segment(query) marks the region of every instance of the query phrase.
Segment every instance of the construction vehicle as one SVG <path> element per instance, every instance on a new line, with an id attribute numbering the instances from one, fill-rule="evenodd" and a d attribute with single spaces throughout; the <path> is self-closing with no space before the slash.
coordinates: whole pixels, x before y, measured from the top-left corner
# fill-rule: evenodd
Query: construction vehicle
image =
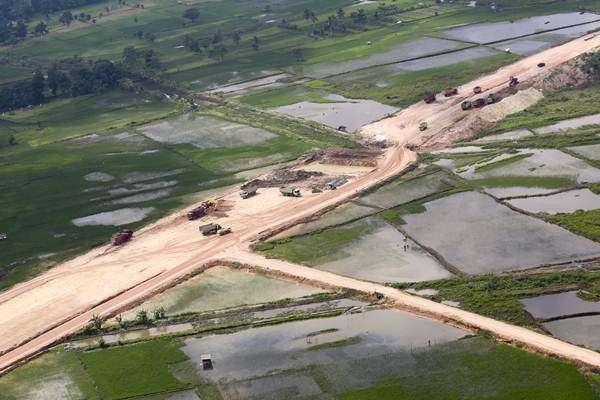
<path id="1" fill-rule="evenodd" d="M 467 100 L 461 103 L 461 106 L 462 110 L 466 111 L 471 109 L 472 107 L 472 102 Z"/>
<path id="2" fill-rule="evenodd" d="M 385 297 L 383 293 L 379 292 L 375 292 L 377 291 L 373 292 L 373 296 L 378 300 L 381 300 L 385 298 L 383 297 Z"/>
<path id="3" fill-rule="evenodd" d="M 486 105 L 486 99 L 484 98 L 478 98 L 472 102 L 472 107 L 475 108 L 480 108 Z"/>
<path id="4" fill-rule="evenodd" d="M 283 196 L 292 197 L 301 197 L 301 193 L 299 188 L 293 187 L 280 187 L 280 192 Z"/>
<path id="5" fill-rule="evenodd" d="M 420 131 L 424 131 L 428 129 L 428 123 L 425 121 L 421 121 L 419 125 L 419 129 Z"/>
<path id="6" fill-rule="evenodd" d="M 347 178 L 342 176 L 334 179 L 326 184 L 327 189 L 331 190 L 335 190 L 339 187 L 345 184 L 348 180 Z"/>
<path id="7" fill-rule="evenodd" d="M 199 226 L 199 230 L 202 234 L 204 236 L 208 236 L 213 235 L 218 233 L 222 228 L 219 224 L 215 223 L 212 223 L 208 224 Z"/>
<path id="8" fill-rule="evenodd" d="M 450 97 L 458 94 L 458 89 L 456 88 L 446 88 L 443 93 L 445 97 Z"/>
<path id="9" fill-rule="evenodd" d="M 195 220 L 200 218 L 206 215 L 210 209 L 214 208 L 216 206 L 216 202 L 212 201 L 209 200 L 204 202 L 199 206 L 189 211 L 186 216 L 189 221 Z"/>
<path id="10" fill-rule="evenodd" d="M 218 232 L 219 237 L 220 236 L 223 236 L 231 233 L 232 231 L 233 230 L 229 227 L 226 228 L 222 229 Z"/>
<path id="11" fill-rule="evenodd" d="M 486 99 L 486 104 L 492 104 L 497 102 L 501 99 L 499 95 L 495 93 L 492 93 L 488 95 Z"/>
<path id="12" fill-rule="evenodd" d="M 482 93 L 482 88 L 479 86 L 477 86 L 473 88 L 473 92 L 476 94 L 478 94 Z"/>
<path id="13" fill-rule="evenodd" d="M 251 197 L 257 194 L 257 188 L 249 188 L 245 189 L 242 189 L 239 194 L 242 199 L 246 199 Z"/>
<path id="14" fill-rule="evenodd" d="M 536 65 L 540 68 L 547 66 L 546 65 L 546 63 L 542 62 L 541 62 Z"/>
<path id="15" fill-rule="evenodd" d="M 424 96 L 423 101 L 428 104 L 432 103 L 436 101 L 436 97 L 435 94 L 431 93 L 429 93 Z"/>
<path id="16" fill-rule="evenodd" d="M 9 239 L 8 238 L 8 234 L 4 232 L 0 232 L 0 241 L 3 240 Z"/>
<path id="17" fill-rule="evenodd" d="M 133 233 L 133 231 L 129 229 L 124 229 L 112 236 L 112 244 L 116 246 L 118 246 L 122 245 L 132 239 Z"/>
<path id="18" fill-rule="evenodd" d="M 511 87 L 511 88 L 519 84 L 519 81 L 517 77 L 511 76 L 509 82 L 509 87 Z"/>

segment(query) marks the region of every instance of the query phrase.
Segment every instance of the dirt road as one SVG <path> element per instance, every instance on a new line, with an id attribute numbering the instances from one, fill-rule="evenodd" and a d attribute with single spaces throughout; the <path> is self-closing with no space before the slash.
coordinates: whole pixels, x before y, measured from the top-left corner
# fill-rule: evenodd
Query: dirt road
<path id="1" fill-rule="evenodd" d="M 470 95 L 460 95 L 431 105 L 417 104 L 404 110 L 398 115 L 363 128 L 366 135 L 383 135 L 399 144 L 388 150 L 376 169 L 353 180 L 336 190 L 317 194 L 307 193 L 301 198 L 284 198 L 274 189 L 262 189 L 259 195 L 242 201 L 236 193 L 225 194 L 223 198 L 231 207 L 227 217 L 215 219 L 222 225 L 232 227 L 233 233 L 223 237 L 202 237 L 197 230 L 198 222 L 189 222 L 178 215 L 169 216 L 136 232 L 134 240 L 120 249 L 102 247 L 60 265 L 43 275 L 0 294 L 0 371 L 38 352 L 83 327 L 93 315 L 109 315 L 169 286 L 209 262 L 219 259 L 239 258 L 247 261 L 258 260 L 248 250 L 249 242 L 266 231 L 273 231 L 338 203 L 401 172 L 416 159 L 416 154 L 405 149 L 403 145 L 413 140 L 427 142 L 441 134 L 449 144 L 453 140 L 446 129 L 464 118 L 459 103 Z M 583 349 L 515 327 L 472 314 L 462 316 L 461 311 L 391 289 L 378 286 L 379 290 L 410 308 L 442 319 L 454 314 L 467 322 L 504 338 L 511 338 L 537 349 L 595 366 L 600 368 L 600 356 L 592 357 Z M 487 89 L 505 85 L 510 75 L 518 75 L 522 80 L 534 77 L 542 71 L 535 66 L 540 59 L 550 66 L 566 61 L 600 44 L 600 37 L 582 38 L 523 60 L 464 87 L 461 91 L 466 93 L 473 85 L 480 85 Z M 287 265 L 287 269 L 294 269 L 299 273 L 340 286 L 360 284 L 356 281 L 309 268 Z M 418 131 L 418 123 L 423 120 L 429 121 L 430 129 L 423 134 Z M 373 287 L 371 283 L 360 283 L 370 291 Z"/>

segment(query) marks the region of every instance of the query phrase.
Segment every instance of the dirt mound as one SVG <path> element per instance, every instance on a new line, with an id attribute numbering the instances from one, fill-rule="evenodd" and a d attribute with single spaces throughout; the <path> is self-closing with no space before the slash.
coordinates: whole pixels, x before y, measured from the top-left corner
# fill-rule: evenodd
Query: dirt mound
<path id="1" fill-rule="evenodd" d="M 257 188 L 278 187 L 294 183 L 306 181 L 314 177 L 320 177 L 324 175 L 322 172 L 314 171 L 295 170 L 288 167 L 277 169 L 270 173 L 262 177 L 250 181 L 241 186 L 242 189 L 251 188 Z"/>
<path id="2" fill-rule="evenodd" d="M 375 167 L 377 163 L 376 159 L 382 154 L 382 151 L 378 149 L 362 148 L 357 149 L 339 148 L 330 148 L 328 149 L 318 150 L 312 151 L 301 156 L 298 160 L 300 164 L 308 164 L 314 162 L 319 162 L 325 164 L 353 166 Z"/>
<path id="3" fill-rule="evenodd" d="M 578 87 L 589 83 L 590 79 L 589 75 L 582 71 L 581 66 L 581 57 L 562 64 L 537 77 L 531 82 L 531 86 L 546 91 L 556 91 L 571 87 Z"/>

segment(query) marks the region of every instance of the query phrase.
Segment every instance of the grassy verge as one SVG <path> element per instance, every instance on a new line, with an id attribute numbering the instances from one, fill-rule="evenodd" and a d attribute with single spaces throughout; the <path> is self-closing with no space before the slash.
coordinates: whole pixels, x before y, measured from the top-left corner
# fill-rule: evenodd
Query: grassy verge
<path id="1" fill-rule="evenodd" d="M 451 278 L 437 281 L 423 282 L 409 285 L 417 290 L 429 288 L 438 290 L 437 299 L 449 300 L 460 302 L 463 309 L 518 325 L 529 327 L 536 327 L 536 323 L 524 309 L 519 301 L 520 298 L 534 296 L 546 292 L 558 290 L 566 286 L 575 286 L 581 288 L 588 288 L 600 282 L 600 270 L 573 270 L 540 274 L 500 276 L 488 275 L 459 278 Z M 407 284 L 392 284 L 393 287 L 406 288 Z"/>

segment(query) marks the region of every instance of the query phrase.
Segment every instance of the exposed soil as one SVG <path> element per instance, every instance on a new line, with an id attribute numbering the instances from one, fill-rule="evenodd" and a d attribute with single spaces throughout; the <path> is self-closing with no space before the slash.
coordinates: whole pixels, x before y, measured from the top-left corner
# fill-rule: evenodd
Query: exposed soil
<path id="1" fill-rule="evenodd" d="M 352 166 L 356 166 L 375 167 L 377 163 L 377 158 L 383 154 L 381 150 L 368 148 L 353 149 L 343 148 L 331 148 L 327 149 L 313 151 L 305 154 L 298 159 L 298 162 L 302 164 L 308 164 L 317 161 L 324 164 Z"/>

